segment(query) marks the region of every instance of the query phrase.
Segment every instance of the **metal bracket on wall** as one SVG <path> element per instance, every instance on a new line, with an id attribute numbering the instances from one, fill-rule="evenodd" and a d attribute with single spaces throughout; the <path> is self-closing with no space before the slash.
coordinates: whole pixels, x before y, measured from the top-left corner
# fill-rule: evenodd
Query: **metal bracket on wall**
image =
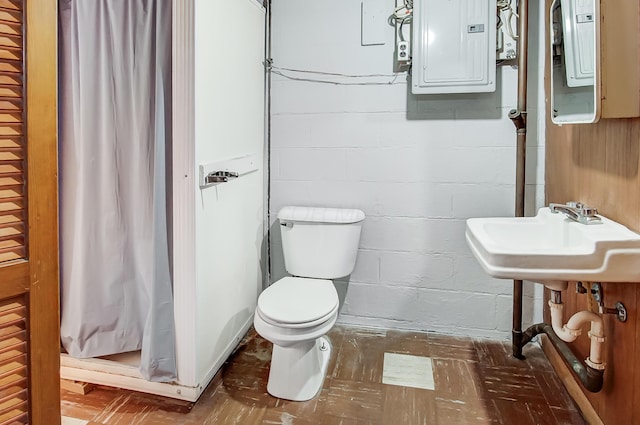
<path id="1" fill-rule="evenodd" d="M 623 303 L 619 301 L 616 303 L 614 308 L 605 307 L 604 302 L 604 290 L 600 282 L 592 283 L 591 294 L 597 303 L 599 307 L 599 314 L 614 314 L 620 322 L 626 322 L 628 317 L 627 310 Z"/>

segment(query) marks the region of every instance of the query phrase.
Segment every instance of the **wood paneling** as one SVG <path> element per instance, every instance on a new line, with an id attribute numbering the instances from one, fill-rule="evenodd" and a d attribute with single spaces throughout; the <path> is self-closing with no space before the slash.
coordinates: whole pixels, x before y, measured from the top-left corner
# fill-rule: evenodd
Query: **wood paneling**
<path id="1" fill-rule="evenodd" d="M 602 83 L 601 88 L 602 103 L 601 112 L 601 117 L 606 118 L 640 117 L 640 46 L 637 41 L 640 34 L 640 1 L 600 0 L 601 6 L 601 17 L 600 58 Z"/>
<path id="2" fill-rule="evenodd" d="M 580 201 L 597 208 L 601 214 L 625 225 L 635 231 L 640 232 L 640 119 L 602 119 L 596 124 L 555 126 L 547 117 L 546 140 L 546 203 L 555 202 Z M 588 392 L 578 383 L 581 390 L 605 424 L 631 424 L 640 423 L 640 366 L 637 361 L 637 351 L 640 347 L 640 318 L 637 313 L 637 307 L 640 296 L 640 284 L 603 283 L 606 305 L 611 307 L 618 301 L 622 301 L 628 309 L 629 319 L 626 323 L 620 323 L 612 315 L 605 316 L 606 349 L 605 358 L 606 366 L 604 387 L 601 392 L 594 394 Z M 588 309 L 587 296 L 574 293 L 573 281 L 563 295 L 565 305 L 565 321 L 577 311 Z M 579 358 L 587 358 L 589 351 L 589 338 L 582 337 L 570 345 Z M 616 84 L 624 86 L 630 96 L 638 98 L 636 91 L 640 82 L 637 75 L 631 80 L 619 80 Z M 638 33 L 625 34 L 629 43 L 637 49 Z M 545 88 L 548 99 L 549 90 L 549 71 L 547 63 Z M 639 8 L 636 1 L 623 5 Z M 637 10 L 628 18 L 638 20 Z M 610 11 L 609 2 L 603 2 L 604 7 Z M 611 31 L 611 22 L 607 22 L 607 31 Z M 612 69 L 613 63 L 603 70 Z M 636 61 L 638 57 L 632 56 L 631 60 Z M 639 68 L 635 65 L 636 74 Z"/>

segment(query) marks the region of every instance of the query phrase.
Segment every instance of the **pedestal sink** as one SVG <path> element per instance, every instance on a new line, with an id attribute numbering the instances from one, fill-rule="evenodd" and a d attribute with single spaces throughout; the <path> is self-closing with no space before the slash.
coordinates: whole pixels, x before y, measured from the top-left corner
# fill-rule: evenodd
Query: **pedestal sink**
<path id="1" fill-rule="evenodd" d="M 552 213 L 549 208 L 541 208 L 535 217 L 515 218 L 474 218 L 467 220 L 466 236 L 467 242 L 477 260 L 489 275 L 498 278 L 536 281 L 553 288 L 560 282 L 573 281 L 602 282 L 640 282 L 640 235 L 620 224 L 601 216 L 601 220 L 594 224 L 582 224 L 571 220 L 561 213 Z"/>

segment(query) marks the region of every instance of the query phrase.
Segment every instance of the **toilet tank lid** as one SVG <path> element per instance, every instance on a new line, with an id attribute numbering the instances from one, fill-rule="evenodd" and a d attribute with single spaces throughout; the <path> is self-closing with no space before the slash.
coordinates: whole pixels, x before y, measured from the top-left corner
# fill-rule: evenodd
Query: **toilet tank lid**
<path id="1" fill-rule="evenodd" d="M 352 223 L 356 223 L 364 220 L 365 216 L 364 212 L 358 209 L 325 208 L 293 206 L 286 206 L 281 209 L 278 214 L 278 219 L 287 221 L 310 222 L 335 223 L 347 224 Z"/>

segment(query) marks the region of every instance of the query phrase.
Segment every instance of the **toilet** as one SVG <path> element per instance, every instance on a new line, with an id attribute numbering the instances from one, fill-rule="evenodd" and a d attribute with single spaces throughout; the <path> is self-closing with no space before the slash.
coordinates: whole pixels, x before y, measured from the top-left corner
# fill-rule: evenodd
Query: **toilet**
<path id="1" fill-rule="evenodd" d="M 254 326 L 257 333 L 273 344 L 273 348 L 267 390 L 273 396 L 287 400 L 304 401 L 313 398 L 322 387 L 331 353 L 331 346 L 325 335 L 334 325 L 338 315 L 339 299 L 332 279 L 349 275 L 354 269 L 364 213 L 355 209 L 319 208 L 287 206 L 280 210 L 278 217 L 281 227 L 282 243 L 286 270 L 291 276 L 284 277 L 265 289 L 259 297 L 254 318 Z"/>

